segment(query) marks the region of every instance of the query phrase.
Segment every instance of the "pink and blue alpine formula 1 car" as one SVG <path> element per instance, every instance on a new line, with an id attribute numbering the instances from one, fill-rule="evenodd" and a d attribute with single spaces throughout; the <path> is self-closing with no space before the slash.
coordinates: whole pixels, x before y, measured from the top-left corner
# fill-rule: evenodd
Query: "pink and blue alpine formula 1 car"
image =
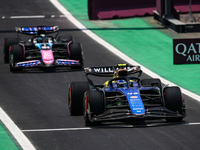
<path id="1" fill-rule="evenodd" d="M 42 68 L 69 67 L 73 68 L 81 69 L 83 66 L 82 47 L 80 43 L 73 43 L 73 39 L 71 35 L 60 36 L 58 37 L 59 30 L 58 26 L 53 26 L 49 27 L 45 26 L 39 26 L 35 27 L 16 27 L 16 31 L 19 38 L 4 38 L 4 62 L 9 64 L 11 72 L 12 71 L 20 70 L 24 68 L 33 68 L 35 67 Z M 22 35 L 28 35 L 32 37 L 26 41 L 22 41 L 21 38 Z"/>
<path id="2" fill-rule="evenodd" d="M 176 86 L 166 86 L 162 87 L 161 80 L 153 78 L 145 79 L 140 78 L 142 72 L 139 66 L 133 66 L 126 64 L 119 64 L 113 67 L 93 67 L 85 68 L 85 71 L 88 82 L 73 82 L 69 84 L 68 104 L 71 115 L 84 115 L 85 122 L 86 126 L 98 125 L 103 122 L 112 121 L 131 121 L 154 119 L 165 119 L 168 121 L 181 121 L 186 115 L 185 105 L 180 88 Z M 99 76 L 103 77 L 114 76 L 102 84 L 94 84 L 89 75 L 95 76 Z"/>

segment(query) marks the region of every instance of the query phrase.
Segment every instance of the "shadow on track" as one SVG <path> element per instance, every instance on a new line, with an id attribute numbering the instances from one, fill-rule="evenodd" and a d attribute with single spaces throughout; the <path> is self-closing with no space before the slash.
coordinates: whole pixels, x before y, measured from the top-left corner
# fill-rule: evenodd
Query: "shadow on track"
<path id="1" fill-rule="evenodd" d="M 140 27 L 136 28 L 138 27 L 131 28 L 129 27 L 125 28 L 127 27 L 123 28 L 89 28 L 75 29 L 77 28 L 73 29 L 59 29 L 60 32 L 76 31 L 82 31 L 80 30 L 87 31 L 85 30 L 98 31 L 114 31 L 114 30 L 118 31 L 133 30 L 157 30 L 166 29 L 166 27 L 143 27 L 145 28 Z M 17 31 L 13 30 L 0 30 L 0 34 L 9 33 L 14 33 Z"/>
<path id="2" fill-rule="evenodd" d="M 60 73 L 71 72 L 75 72 L 84 71 L 84 69 L 71 69 L 70 67 L 68 68 L 45 68 L 41 69 L 37 68 L 28 68 L 18 71 L 14 71 L 10 73 L 17 74 L 22 73 L 26 74 L 37 73 Z"/>

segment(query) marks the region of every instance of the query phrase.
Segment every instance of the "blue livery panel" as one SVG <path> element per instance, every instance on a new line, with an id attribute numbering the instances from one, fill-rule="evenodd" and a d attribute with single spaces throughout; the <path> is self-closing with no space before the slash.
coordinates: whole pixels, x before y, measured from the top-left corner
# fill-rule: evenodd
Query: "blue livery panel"
<path id="1" fill-rule="evenodd" d="M 140 96 L 139 87 L 138 89 L 138 84 L 137 82 L 133 82 L 133 87 L 129 88 L 130 87 L 116 87 L 114 83 L 113 82 L 113 87 L 109 87 L 105 88 L 105 91 L 108 92 L 113 92 L 118 91 L 124 94 L 125 96 L 126 94 L 126 99 L 127 99 L 131 110 L 134 115 L 145 115 L 145 108 L 142 100 Z"/>
<path id="2" fill-rule="evenodd" d="M 134 88 L 129 89 L 131 88 L 118 88 L 118 92 L 119 91 L 126 95 L 127 101 L 128 99 L 129 105 L 131 110 L 134 115 L 145 115 L 145 110 L 143 102 L 140 96 L 138 88 L 136 88 L 132 87 Z"/>
<path id="3" fill-rule="evenodd" d="M 17 66 L 20 67 L 31 67 L 36 66 L 40 64 L 41 64 L 39 60 L 32 60 L 34 61 L 21 62 L 17 63 Z"/>
<path id="4" fill-rule="evenodd" d="M 78 64 L 78 61 L 72 60 L 59 59 L 56 61 L 58 65 L 69 65 Z"/>

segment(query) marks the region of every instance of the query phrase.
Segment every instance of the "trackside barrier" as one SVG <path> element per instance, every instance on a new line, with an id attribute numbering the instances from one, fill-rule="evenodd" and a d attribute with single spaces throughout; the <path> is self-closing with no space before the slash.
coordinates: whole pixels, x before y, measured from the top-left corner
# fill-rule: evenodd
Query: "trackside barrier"
<path id="1" fill-rule="evenodd" d="M 88 0 L 88 11 L 89 19 L 93 20 L 102 19 L 122 18 L 129 17 L 138 16 L 151 15 L 153 14 L 153 10 L 155 10 L 156 6 L 156 1 L 154 0 L 138 0 L 140 1 L 132 0 Z"/>
<path id="2" fill-rule="evenodd" d="M 90 20 L 106 19 L 110 19 L 125 18 L 138 16 L 153 15 L 153 11 L 157 9 L 160 9 L 157 11 L 161 14 L 165 12 L 161 12 L 161 9 L 157 7 L 160 6 L 164 7 L 166 6 L 160 4 L 162 3 L 162 4 L 166 1 L 164 0 L 88 0 L 88 15 Z M 172 0 L 172 4 L 173 2 L 175 6 L 175 9 L 180 11 L 182 13 L 187 13 L 189 10 L 189 0 Z M 200 0 L 192 0 L 192 11 L 195 12 L 200 12 Z"/>

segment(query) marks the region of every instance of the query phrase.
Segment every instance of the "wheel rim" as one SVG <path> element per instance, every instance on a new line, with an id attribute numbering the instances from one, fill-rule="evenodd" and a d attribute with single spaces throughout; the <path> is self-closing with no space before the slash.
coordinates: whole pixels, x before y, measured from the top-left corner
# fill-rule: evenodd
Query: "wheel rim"
<path id="1" fill-rule="evenodd" d="M 88 109 L 88 98 L 86 94 L 85 95 L 85 105 L 84 109 L 85 107 L 84 114 L 85 124 L 88 125 L 89 125 L 89 120 L 87 111 Z"/>
<path id="2" fill-rule="evenodd" d="M 10 62 L 9 60 L 10 64 L 10 69 L 12 70 L 14 67 L 14 59 L 12 54 L 10 54 L 9 58 Z"/>

